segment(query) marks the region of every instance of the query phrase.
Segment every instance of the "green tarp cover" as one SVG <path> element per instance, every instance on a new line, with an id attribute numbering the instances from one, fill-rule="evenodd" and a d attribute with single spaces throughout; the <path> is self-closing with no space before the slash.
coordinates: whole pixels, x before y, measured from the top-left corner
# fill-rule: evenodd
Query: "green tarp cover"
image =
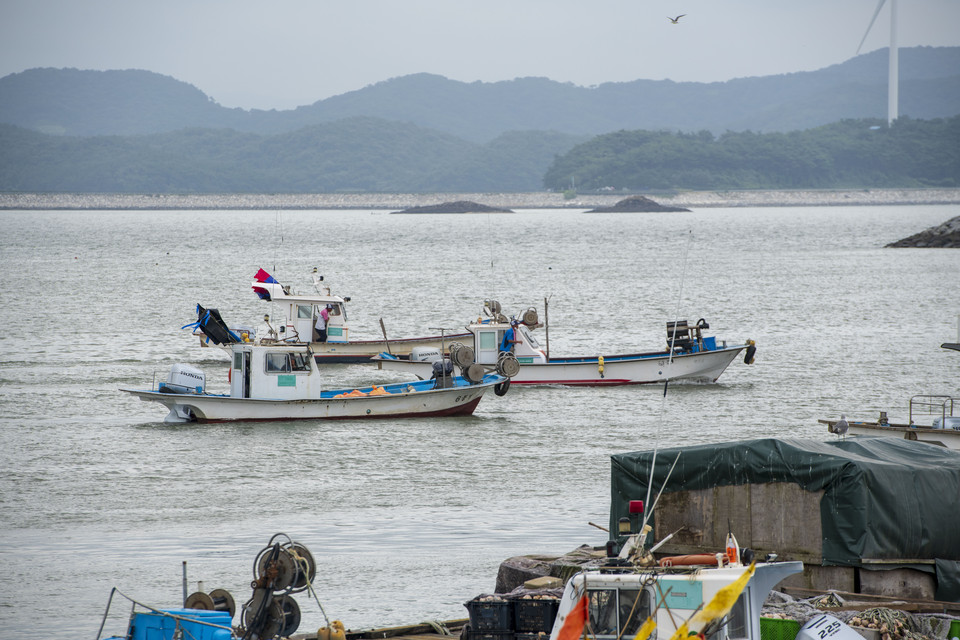
<path id="1" fill-rule="evenodd" d="M 716 486 L 788 482 L 810 491 L 824 490 L 820 505 L 824 565 L 860 566 L 860 559 L 914 559 L 937 560 L 938 584 L 960 584 L 960 562 L 960 550 L 960 452 L 928 444 L 887 437 L 852 437 L 828 442 L 800 439 L 760 439 L 658 450 L 656 457 L 651 502 L 663 486 L 663 493 L 710 488 Z M 628 515 L 628 501 L 646 498 L 654 452 L 650 451 L 612 455 L 610 531 L 616 531 L 619 518 Z M 664 480 L 676 458 L 676 466 L 664 485 Z"/>

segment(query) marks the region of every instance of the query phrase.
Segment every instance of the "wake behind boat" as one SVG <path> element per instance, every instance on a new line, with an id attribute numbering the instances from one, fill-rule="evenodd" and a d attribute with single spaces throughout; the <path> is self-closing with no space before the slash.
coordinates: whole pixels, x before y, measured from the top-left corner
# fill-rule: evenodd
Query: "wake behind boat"
<path id="1" fill-rule="evenodd" d="M 511 384 L 534 385 L 606 386 L 653 383 L 678 380 L 704 382 L 715 382 L 732 361 L 743 351 L 745 363 L 752 364 L 756 349 L 752 340 L 734 346 L 702 333 L 710 327 L 703 318 L 691 325 L 687 321 L 667 322 L 667 349 L 660 351 L 607 355 L 554 357 L 541 347 L 531 330 L 541 325 L 535 309 L 529 309 L 518 318 L 507 319 L 501 312 L 497 301 L 485 301 L 484 311 L 491 318 L 471 323 L 466 327 L 472 340 L 467 343 L 476 354 L 476 362 L 486 366 L 496 363 L 504 352 L 512 352 L 519 364 L 519 370 L 511 379 Z M 423 379 L 431 375 L 433 363 L 441 357 L 437 350 L 415 349 L 410 356 L 382 353 L 373 358 L 381 368 L 408 372 Z"/>
<path id="2" fill-rule="evenodd" d="M 346 303 L 352 298 L 333 295 L 330 288 L 323 283 L 323 276 L 314 268 L 313 277 L 314 293 L 300 293 L 292 290 L 289 285 L 283 285 L 261 268 L 254 277 L 252 288 L 261 300 L 273 303 L 280 319 L 274 327 L 270 322 L 268 314 L 265 318 L 265 327 L 258 331 L 255 327 L 240 325 L 228 326 L 221 317 L 217 309 L 207 309 L 197 304 L 197 321 L 181 328 L 191 328 L 203 347 L 218 345 L 228 352 L 230 344 L 246 339 L 264 343 L 297 342 L 310 343 L 311 349 L 317 362 L 335 364 L 368 362 L 370 358 L 381 351 L 408 356 L 413 348 L 440 348 L 443 338 L 439 336 L 430 336 L 388 339 L 381 319 L 382 339 L 353 339 L 347 317 Z M 469 338 L 469 334 L 447 335 L 445 340 Z M 323 329 L 317 327 L 321 317 Z"/>
<path id="3" fill-rule="evenodd" d="M 206 422 L 252 420 L 391 418 L 466 415 L 472 414 L 486 391 L 495 387 L 499 396 L 505 393 L 510 379 L 497 373 L 488 373 L 481 368 L 466 368 L 463 376 L 439 375 L 434 379 L 348 389 L 324 389 L 320 369 L 308 344 L 259 345 L 241 342 L 231 344 L 230 392 L 224 395 L 207 392 L 204 372 L 192 366 L 179 364 L 173 366 L 166 382 L 161 382 L 155 390 L 120 389 L 145 401 L 158 402 L 169 409 L 165 422 Z"/>

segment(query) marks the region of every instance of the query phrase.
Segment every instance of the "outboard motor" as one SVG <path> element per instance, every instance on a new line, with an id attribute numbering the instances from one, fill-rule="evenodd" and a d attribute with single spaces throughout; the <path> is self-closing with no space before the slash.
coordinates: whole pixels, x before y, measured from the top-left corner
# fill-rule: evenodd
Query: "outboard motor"
<path id="1" fill-rule="evenodd" d="M 450 359 L 444 358 L 444 359 L 435 361 L 432 366 L 432 371 L 431 380 L 435 380 L 434 389 L 450 388 L 454 386 L 453 381 L 453 364 Z"/>
<path id="2" fill-rule="evenodd" d="M 205 375 L 203 371 L 195 367 L 185 364 L 176 364 L 172 366 L 166 382 L 159 383 L 159 392 L 163 393 L 184 394 L 203 394 L 205 387 Z"/>
<path id="3" fill-rule="evenodd" d="M 410 359 L 411 362 L 432 362 L 437 361 L 442 357 L 439 349 L 435 347 L 415 346 L 411 348 Z"/>

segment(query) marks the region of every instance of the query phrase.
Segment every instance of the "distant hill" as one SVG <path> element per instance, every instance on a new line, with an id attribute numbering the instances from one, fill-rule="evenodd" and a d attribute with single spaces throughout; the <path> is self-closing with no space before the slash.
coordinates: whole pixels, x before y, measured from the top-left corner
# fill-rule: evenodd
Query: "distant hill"
<path id="1" fill-rule="evenodd" d="M 507 132 L 484 146 L 415 125 L 362 117 L 306 127 L 294 132 L 266 135 L 223 129 L 184 129 L 176 132 L 139 136 L 54 136 L 0 123 L 0 191 L 95 193 L 281 193 L 497 191 L 535 191 L 542 188 L 543 175 L 555 158 L 588 138 L 548 132 Z"/>
<path id="2" fill-rule="evenodd" d="M 259 134 L 276 134 L 359 116 L 409 123 L 477 143 L 490 142 L 505 132 L 540 130 L 580 136 L 592 136 L 621 130 L 726 131 L 782 132 L 812 128 L 844 119 L 881 118 L 886 116 L 887 52 L 878 50 L 820 70 L 709 83 L 639 80 L 587 88 L 542 78 L 524 78 L 492 83 L 463 83 L 427 73 L 395 78 L 289 111 L 228 109 L 219 105 L 195 87 L 164 75 L 139 70 L 91 71 L 72 69 L 34 69 L 0 78 L 0 122 L 47 133 L 80 136 L 154 134 L 190 128 L 219 128 Z M 916 47 L 900 49 L 900 113 L 915 119 L 948 117 L 960 114 L 960 47 Z"/>

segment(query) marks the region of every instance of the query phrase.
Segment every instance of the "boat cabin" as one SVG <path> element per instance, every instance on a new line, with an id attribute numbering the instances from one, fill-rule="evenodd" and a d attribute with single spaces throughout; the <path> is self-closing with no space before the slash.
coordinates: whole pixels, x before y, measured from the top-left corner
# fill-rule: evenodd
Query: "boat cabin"
<path id="1" fill-rule="evenodd" d="M 512 351 L 520 364 L 547 363 L 547 356 L 528 326 L 522 322 L 496 322 L 488 321 L 471 324 L 467 326 L 468 331 L 474 335 L 474 350 L 477 363 L 484 365 L 496 365 L 502 351 Z M 511 336 L 513 341 L 509 343 L 504 342 Z"/>
<path id="2" fill-rule="evenodd" d="M 274 328 L 269 337 L 277 340 L 291 342 L 320 342 L 319 335 L 315 328 L 317 320 L 323 309 L 327 309 L 327 343 L 346 343 L 350 338 L 345 305 L 350 299 L 330 294 L 329 288 L 323 288 L 325 294 L 312 295 L 291 293 L 289 288 L 275 282 L 254 282 L 254 288 L 266 292 L 270 301 L 279 306 L 282 321 L 278 327 Z"/>
<path id="3" fill-rule="evenodd" d="M 590 626 L 596 640 L 617 640 L 634 637 L 648 617 L 653 617 L 657 625 L 656 637 L 665 638 L 674 633 L 678 627 L 706 605 L 723 588 L 733 583 L 747 569 L 740 564 L 728 567 L 698 570 L 694 572 L 653 569 L 637 572 L 609 571 L 586 571 L 576 575 L 566 585 L 550 638 L 556 640 L 565 620 L 586 589 Z M 802 571 L 802 562 L 758 563 L 755 573 L 719 629 L 705 629 L 711 640 L 739 639 L 760 640 L 759 618 L 762 606 L 771 588 L 788 576 Z"/>
<path id="4" fill-rule="evenodd" d="M 320 397 L 321 387 L 319 372 L 312 353 L 306 345 L 279 344 L 264 346 L 247 343 L 236 343 L 231 346 L 233 355 L 230 372 L 230 396 L 234 398 L 293 400 Z"/>

